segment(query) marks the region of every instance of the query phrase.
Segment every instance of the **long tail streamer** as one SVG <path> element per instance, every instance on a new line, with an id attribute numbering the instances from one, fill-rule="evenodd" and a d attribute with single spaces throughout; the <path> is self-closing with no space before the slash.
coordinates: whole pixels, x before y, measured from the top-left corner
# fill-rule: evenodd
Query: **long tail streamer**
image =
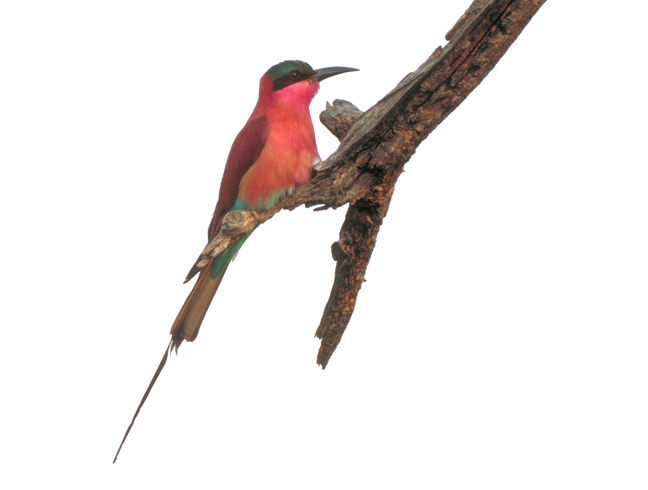
<path id="1" fill-rule="evenodd" d="M 115 463 L 123 445 L 142 407 L 150 393 L 152 388 L 163 369 L 165 365 L 168 358 L 169 352 L 171 348 L 173 343 L 173 338 L 172 340 L 167 348 L 163 357 L 142 399 L 123 438 L 116 454 L 113 461 L 113 465 Z"/>

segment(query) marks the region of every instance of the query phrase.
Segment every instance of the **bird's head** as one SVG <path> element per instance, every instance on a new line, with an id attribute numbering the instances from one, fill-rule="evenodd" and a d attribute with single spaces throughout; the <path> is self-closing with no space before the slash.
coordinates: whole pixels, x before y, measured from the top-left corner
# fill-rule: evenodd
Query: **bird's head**
<path id="1" fill-rule="evenodd" d="M 327 78 L 340 74 L 358 70 L 354 68 L 340 67 L 331 67 L 314 70 L 309 64 L 301 61 L 292 60 L 284 61 L 273 66 L 265 73 L 261 80 L 261 96 L 277 101 L 288 101 L 300 103 L 305 103 L 307 107 L 319 89 L 319 82 Z"/>

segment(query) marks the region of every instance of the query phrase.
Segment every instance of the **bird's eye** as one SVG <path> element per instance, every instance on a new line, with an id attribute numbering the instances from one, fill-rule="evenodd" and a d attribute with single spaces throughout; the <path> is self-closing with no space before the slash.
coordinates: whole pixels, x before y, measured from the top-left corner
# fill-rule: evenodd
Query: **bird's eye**
<path id="1" fill-rule="evenodd" d="M 290 73 L 290 77 L 294 79 L 300 78 L 299 77 L 300 75 L 298 71 L 293 71 Z"/>

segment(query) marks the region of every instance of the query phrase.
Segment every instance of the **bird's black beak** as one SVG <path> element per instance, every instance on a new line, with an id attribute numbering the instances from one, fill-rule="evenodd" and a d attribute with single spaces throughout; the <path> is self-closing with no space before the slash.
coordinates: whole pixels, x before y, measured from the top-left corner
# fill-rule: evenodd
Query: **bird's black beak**
<path id="1" fill-rule="evenodd" d="M 314 74 L 310 78 L 315 81 L 321 81 L 327 78 L 340 74 L 353 71 L 358 71 L 358 69 L 345 67 L 327 67 L 329 68 L 324 68 L 316 70 Z"/>

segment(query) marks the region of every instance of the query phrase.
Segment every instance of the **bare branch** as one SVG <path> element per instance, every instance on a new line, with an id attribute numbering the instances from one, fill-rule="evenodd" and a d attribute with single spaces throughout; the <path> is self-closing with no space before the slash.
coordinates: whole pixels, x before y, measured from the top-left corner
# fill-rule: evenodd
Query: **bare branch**
<path id="1" fill-rule="evenodd" d="M 348 102 L 337 101 L 320 116 L 321 121 L 342 141 L 339 148 L 325 161 L 316 166 L 316 174 L 312 181 L 281 200 L 272 208 L 254 213 L 237 211 L 246 215 L 240 229 L 234 225 L 226 232 L 220 233 L 205 250 L 205 257 L 213 257 L 214 250 L 222 250 L 237 237 L 269 219 L 281 209 L 291 210 L 301 205 L 334 208 L 350 204 L 338 241 L 332 247 L 333 257 L 337 263 L 333 288 L 316 336 L 323 339 L 317 361 L 324 368 L 338 344 L 353 312 L 380 226 L 387 212 L 395 183 L 403 168 L 418 146 L 475 88 L 493 68 L 546 0 L 476 0 L 446 36 L 448 43 L 443 49 L 439 47 L 415 72 L 409 74 L 389 93 L 363 115 Z"/>

